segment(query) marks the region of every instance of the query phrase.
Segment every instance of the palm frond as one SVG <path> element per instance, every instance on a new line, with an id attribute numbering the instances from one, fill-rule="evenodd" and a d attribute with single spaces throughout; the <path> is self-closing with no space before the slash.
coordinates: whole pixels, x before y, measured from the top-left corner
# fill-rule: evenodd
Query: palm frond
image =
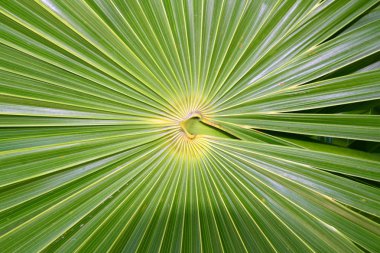
<path id="1" fill-rule="evenodd" d="M 76 1 L 48 0 L 29 1 L 5 0 L 0 3 L 1 20 L 0 67 L 0 247 L 2 252 L 303 252 L 379 252 L 380 182 L 380 120 L 378 102 L 380 98 L 380 66 L 377 58 L 380 50 L 379 0 L 327 1 L 310 0 L 194 1 L 80 0 Z"/>

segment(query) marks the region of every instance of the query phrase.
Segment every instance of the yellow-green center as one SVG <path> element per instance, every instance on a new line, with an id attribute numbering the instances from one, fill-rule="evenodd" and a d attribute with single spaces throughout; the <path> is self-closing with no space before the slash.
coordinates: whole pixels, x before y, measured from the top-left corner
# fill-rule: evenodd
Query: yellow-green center
<path id="1" fill-rule="evenodd" d="M 197 136 L 206 136 L 204 135 L 226 138 L 233 138 L 232 136 L 221 129 L 215 124 L 214 124 L 206 119 L 202 118 L 201 114 L 195 114 L 190 117 L 180 122 L 180 125 L 183 131 L 189 139 L 193 139 Z"/>

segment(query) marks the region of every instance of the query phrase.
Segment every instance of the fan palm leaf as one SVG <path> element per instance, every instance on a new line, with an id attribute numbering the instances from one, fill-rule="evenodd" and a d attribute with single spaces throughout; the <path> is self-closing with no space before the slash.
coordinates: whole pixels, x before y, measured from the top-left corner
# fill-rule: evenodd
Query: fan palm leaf
<path id="1" fill-rule="evenodd" d="M 0 84 L 0 243 L 2 252 L 321 252 L 380 252 L 380 192 L 377 184 L 380 180 L 380 118 L 379 114 L 380 76 L 378 59 L 380 48 L 380 21 L 378 0 L 309 0 L 195 1 L 53 0 L 3 0 L 1 4 Z"/>

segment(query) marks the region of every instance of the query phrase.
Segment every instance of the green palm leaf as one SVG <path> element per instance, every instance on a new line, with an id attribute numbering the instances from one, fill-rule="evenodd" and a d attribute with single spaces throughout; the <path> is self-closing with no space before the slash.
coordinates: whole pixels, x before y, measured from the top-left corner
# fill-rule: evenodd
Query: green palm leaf
<path id="1" fill-rule="evenodd" d="M 2 252 L 321 252 L 380 252 L 380 189 L 380 149 L 380 76 L 378 59 L 380 48 L 379 0 L 342 1 L 338 0 L 309 0 L 194 1 L 54 0 L 6 0 L 1 2 L 0 85 L 0 247 Z"/>

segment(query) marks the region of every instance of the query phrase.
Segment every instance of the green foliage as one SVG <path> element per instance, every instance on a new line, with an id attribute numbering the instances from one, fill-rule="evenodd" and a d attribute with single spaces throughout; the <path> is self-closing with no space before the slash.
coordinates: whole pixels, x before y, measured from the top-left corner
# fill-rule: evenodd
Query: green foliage
<path id="1" fill-rule="evenodd" d="M 1 19 L 0 70 L 0 252 L 305 252 L 380 252 L 380 189 L 380 102 L 380 9 L 378 0 L 280 0 L 192 0 L 188 1 L 168 0 L 109 0 L 2 0 L 0 4 Z"/>

